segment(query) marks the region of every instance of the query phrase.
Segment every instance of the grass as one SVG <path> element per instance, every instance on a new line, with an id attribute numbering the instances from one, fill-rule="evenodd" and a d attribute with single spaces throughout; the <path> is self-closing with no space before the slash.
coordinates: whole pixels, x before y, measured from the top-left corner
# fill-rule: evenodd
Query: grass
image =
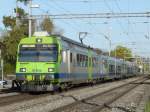
<path id="1" fill-rule="evenodd" d="M 150 102 L 149 100 L 145 106 L 145 108 L 144 112 L 150 112 Z"/>

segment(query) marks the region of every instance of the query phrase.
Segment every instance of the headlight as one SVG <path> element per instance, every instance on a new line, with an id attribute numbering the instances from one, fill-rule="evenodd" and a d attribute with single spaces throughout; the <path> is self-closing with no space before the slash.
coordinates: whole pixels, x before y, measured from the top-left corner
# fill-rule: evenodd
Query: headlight
<path id="1" fill-rule="evenodd" d="M 48 68 L 48 72 L 54 72 L 54 68 Z"/>
<path id="2" fill-rule="evenodd" d="M 41 38 L 37 38 L 36 41 L 37 43 L 41 43 L 42 41 L 42 39 Z"/>
<path id="3" fill-rule="evenodd" d="M 20 72 L 26 72 L 26 68 L 20 68 Z"/>

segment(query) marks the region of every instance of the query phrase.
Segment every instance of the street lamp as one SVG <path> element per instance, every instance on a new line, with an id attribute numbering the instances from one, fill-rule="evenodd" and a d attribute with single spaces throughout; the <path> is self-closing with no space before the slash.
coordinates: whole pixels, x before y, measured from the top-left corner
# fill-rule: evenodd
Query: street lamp
<path id="1" fill-rule="evenodd" d="M 109 37 L 102 33 L 98 33 L 104 36 L 104 38 L 108 40 L 109 42 L 109 56 L 111 56 L 111 44 L 112 46 L 111 39 Z"/>
<path id="2" fill-rule="evenodd" d="M 3 83 L 4 79 L 3 66 L 3 60 L 1 54 L 1 47 L 0 50 L 0 58 L 1 68 L 1 72 L 2 78 L 1 76 L 2 83 L 2 87 L 4 87 Z"/>
<path id="3" fill-rule="evenodd" d="M 34 4 L 33 6 L 32 1 L 33 0 L 29 0 L 29 37 L 31 37 L 32 33 L 32 8 L 39 8 L 41 6 Z"/>
<path id="4" fill-rule="evenodd" d="M 111 40 L 108 36 L 104 35 L 105 39 L 107 39 L 109 42 L 109 56 L 111 56 Z"/>

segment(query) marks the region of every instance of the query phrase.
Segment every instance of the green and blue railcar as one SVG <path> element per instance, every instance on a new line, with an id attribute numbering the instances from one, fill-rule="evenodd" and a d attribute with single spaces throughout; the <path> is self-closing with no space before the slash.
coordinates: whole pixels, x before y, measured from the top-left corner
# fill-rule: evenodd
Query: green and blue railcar
<path id="1" fill-rule="evenodd" d="M 37 35 L 29 38 L 28 37 L 21 40 L 18 46 L 18 52 L 16 68 L 16 82 L 20 87 L 22 91 L 55 91 L 55 89 L 66 88 L 76 84 L 87 83 L 92 83 L 99 80 L 107 78 L 119 78 L 123 76 L 123 75 L 127 75 L 127 67 L 125 72 L 125 66 L 121 66 L 124 65 L 128 66 L 129 64 L 128 63 L 117 59 L 106 56 L 99 55 L 95 50 L 85 45 L 62 36 L 43 36 Z"/>

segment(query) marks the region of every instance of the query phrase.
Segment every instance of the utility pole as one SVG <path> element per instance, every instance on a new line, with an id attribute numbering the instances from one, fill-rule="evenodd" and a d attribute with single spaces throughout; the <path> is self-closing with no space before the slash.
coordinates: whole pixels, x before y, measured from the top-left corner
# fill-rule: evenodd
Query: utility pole
<path id="1" fill-rule="evenodd" d="M 29 0 L 29 19 L 28 17 L 29 21 L 29 37 L 33 36 L 32 35 L 32 18 L 33 20 L 32 12 L 32 8 L 39 8 L 40 6 L 39 5 L 35 5 L 35 3 L 33 6 L 32 1 L 33 0 Z"/>
<path id="2" fill-rule="evenodd" d="M 16 11 L 15 9 L 16 17 L 16 26 L 18 26 L 18 15 L 19 17 L 18 12 L 18 0 L 16 0 Z"/>
<path id="3" fill-rule="evenodd" d="M 111 56 L 111 48 L 112 44 L 111 39 L 110 37 L 102 33 L 98 33 L 103 36 L 104 36 L 105 39 L 108 40 L 109 44 L 109 48 L 108 53 L 109 51 L 109 56 Z"/>
<path id="4" fill-rule="evenodd" d="M 2 79 L 2 87 L 4 87 L 3 83 L 4 79 L 3 66 L 3 59 L 1 59 L 1 67 Z"/>
<path id="5" fill-rule="evenodd" d="M 3 83 L 4 79 L 3 68 L 3 60 L 1 54 L 1 48 L 0 50 L 0 54 L 1 66 L 1 77 L 2 83 L 2 87 L 4 87 Z"/>
<path id="6" fill-rule="evenodd" d="M 104 35 L 105 39 L 107 39 L 109 43 L 109 56 L 111 56 L 111 40 L 108 36 Z"/>
<path id="7" fill-rule="evenodd" d="M 32 0 L 29 0 L 29 37 L 31 37 L 32 33 Z"/>
<path id="8" fill-rule="evenodd" d="M 115 76 L 116 78 L 116 74 L 117 64 L 116 66 L 117 57 L 116 48 L 115 50 Z"/>

